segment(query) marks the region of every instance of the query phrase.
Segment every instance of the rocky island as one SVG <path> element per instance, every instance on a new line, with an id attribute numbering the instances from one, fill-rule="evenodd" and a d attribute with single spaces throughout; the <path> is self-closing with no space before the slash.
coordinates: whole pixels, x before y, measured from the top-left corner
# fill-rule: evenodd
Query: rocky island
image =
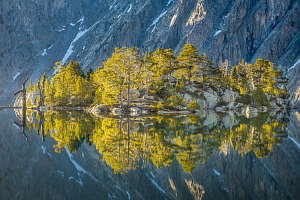
<path id="1" fill-rule="evenodd" d="M 154 52 L 141 52 L 135 47 L 129 48 L 125 47 L 117 48 L 110 58 L 100 67 L 95 70 L 89 70 L 86 75 L 81 69 L 79 62 L 70 61 L 66 67 L 61 61 L 56 63 L 56 74 L 51 79 L 45 74 L 33 85 L 31 81 L 28 86 L 27 107 L 47 106 L 56 109 L 63 107 L 82 109 L 83 107 L 89 112 L 95 114 L 111 112 L 116 115 L 126 114 L 135 115 L 155 113 L 163 114 L 178 113 L 195 113 L 203 109 L 213 109 L 219 112 L 226 112 L 231 110 L 245 114 L 263 112 L 270 110 L 285 110 L 291 107 L 287 91 L 287 79 L 283 76 L 281 71 L 276 69 L 275 65 L 267 60 L 257 59 L 255 64 L 250 64 L 241 60 L 238 66 L 230 66 L 225 62 L 218 66 L 208 59 L 207 54 L 199 54 L 195 46 L 191 44 L 186 44 L 177 57 L 170 49 L 158 49 Z M 22 97 L 18 97 L 14 106 L 21 105 Z"/>

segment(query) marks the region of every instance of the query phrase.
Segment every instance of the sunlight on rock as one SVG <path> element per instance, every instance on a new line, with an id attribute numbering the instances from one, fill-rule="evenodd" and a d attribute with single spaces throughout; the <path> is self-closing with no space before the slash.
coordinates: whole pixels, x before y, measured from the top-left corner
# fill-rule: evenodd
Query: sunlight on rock
<path id="1" fill-rule="evenodd" d="M 296 112 L 295 111 L 296 118 L 299 122 L 300 120 L 300 113 Z"/>
<path id="2" fill-rule="evenodd" d="M 194 196 L 195 200 L 201 200 L 203 197 L 205 193 L 204 188 L 204 187 L 199 184 L 194 182 L 195 181 L 185 179 L 185 181 L 192 195 Z"/>
<path id="3" fill-rule="evenodd" d="M 171 178 L 167 179 L 169 180 L 169 183 L 177 198 L 177 191 L 176 186 Z"/>
<path id="4" fill-rule="evenodd" d="M 196 3 L 196 8 L 192 13 L 189 18 L 188 23 L 187 21 L 186 26 L 190 25 L 194 25 L 197 21 L 198 22 L 205 18 L 206 12 L 204 10 L 204 5 L 203 7 L 204 0 L 199 0 L 197 4 Z"/>

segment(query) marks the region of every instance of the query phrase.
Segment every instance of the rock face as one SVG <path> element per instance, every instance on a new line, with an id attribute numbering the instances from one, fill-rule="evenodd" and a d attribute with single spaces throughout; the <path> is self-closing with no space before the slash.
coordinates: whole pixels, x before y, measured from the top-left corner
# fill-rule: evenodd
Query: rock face
<path id="1" fill-rule="evenodd" d="M 219 101 L 219 100 L 218 96 L 216 96 L 210 93 L 206 92 L 204 92 L 205 100 L 206 98 L 206 104 L 208 104 L 204 107 L 210 108 L 214 108 Z"/>
<path id="2" fill-rule="evenodd" d="M 32 105 L 36 105 L 36 98 L 39 97 L 40 97 L 40 95 L 38 91 L 37 91 L 30 93 L 26 93 L 26 103 L 31 103 Z M 16 99 L 14 103 L 14 106 L 18 107 L 22 107 L 23 103 L 23 96 L 21 95 L 19 95 Z"/>
<path id="3" fill-rule="evenodd" d="M 0 104 L 7 104 L 12 102 L 12 94 L 27 75 L 34 81 L 39 78 L 39 74 L 46 72 L 52 77 L 54 62 L 61 61 L 75 60 L 80 62 L 83 69 L 99 67 L 103 61 L 110 57 L 114 48 L 121 46 L 137 46 L 143 51 L 152 51 L 159 47 L 164 48 L 173 48 L 177 54 L 184 43 L 191 43 L 197 46 L 200 52 L 206 52 L 213 61 L 217 64 L 226 60 L 233 66 L 242 58 L 247 62 L 255 62 L 255 58 L 264 58 L 276 63 L 279 68 L 289 72 L 291 80 L 296 79 L 299 75 L 286 70 L 294 66 L 293 70 L 297 70 L 300 53 L 300 2 L 296 0 L 255 0 L 141 0 L 137 1 L 81 0 L 49 0 L 41 1 L 1 0 L 0 5 L 0 33 L 2 38 L 0 42 Z M 292 83 L 297 88 L 299 83 Z M 289 92 L 294 91 L 294 87 Z"/>

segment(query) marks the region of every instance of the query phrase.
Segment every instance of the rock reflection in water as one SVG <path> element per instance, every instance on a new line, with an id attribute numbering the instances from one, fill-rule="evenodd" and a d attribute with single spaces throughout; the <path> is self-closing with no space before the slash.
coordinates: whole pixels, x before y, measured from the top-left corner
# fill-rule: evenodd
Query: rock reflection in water
<path id="1" fill-rule="evenodd" d="M 199 116 L 192 115 L 180 116 L 151 116 L 140 118 L 116 118 L 112 117 L 94 118 L 81 112 L 56 112 L 52 111 L 44 113 L 44 124 L 45 142 L 42 141 L 42 136 L 36 136 L 35 130 L 40 130 L 41 118 L 40 114 L 27 110 L 25 132 L 29 139 L 25 142 L 23 136 L 19 134 L 20 128 L 11 121 L 20 122 L 11 111 L 3 110 L 0 114 L 0 180 L 0 199 L 134 199 L 279 199 L 298 199 L 300 182 L 299 175 L 300 152 L 299 145 L 299 135 L 300 122 L 297 118 L 299 113 L 290 113 L 287 120 L 279 114 L 270 116 L 266 114 L 260 115 L 256 118 L 248 119 L 242 116 L 225 115 L 219 116 L 214 113 L 204 113 Z M 289 133 L 287 138 L 286 129 Z M 50 151 L 54 150 L 60 153 Z"/>
<path id="2" fill-rule="evenodd" d="M 203 115 L 163 115 L 131 118 L 127 117 L 113 117 L 105 116 L 96 118 L 82 112 L 64 112 L 50 111 L 45 113 L 41 112 L 36 113 L 36 120 L 27 123 L 30 131 L 34 128 L 39 132 L 43 131 L 43 135 L 53 138 L 57 142 L 53 147 L 56 153 L 60 153 L 65 147 L 71 152 L 77 152 L 84 140 L 90 144 L 94 144 L 99 151 L 103 156 L 103 161 L 110 165 L 115 173 L 126 173 L 131 169 L 138 167 L 143 167 L 143 163 L 150 162 L 159 168 L 163 166 L 171 166 L 174 159 L 177 159 L 185 172 L 191 172 L 196 166 L 198 162 L 205 163 L 212 154 L 215 149 L 227 155 L 229 146 L 235 148 L 242 157 L 249 152 L 253 152 L 257 158 L 266 157 L 272 150 L 274 144 L 279 145 L 282 137 L 287 137 L 284 120 L 283 118 L 272 116 L 266 113 L 262 113 L 254 118 L 247 118 L 243 116 L 231 115 L 218 116 L 211 111 Z"/>

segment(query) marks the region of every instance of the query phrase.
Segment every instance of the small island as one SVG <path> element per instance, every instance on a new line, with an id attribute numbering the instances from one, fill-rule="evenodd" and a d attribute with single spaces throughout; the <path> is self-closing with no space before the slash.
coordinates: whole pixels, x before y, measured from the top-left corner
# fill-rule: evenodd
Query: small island
<path id="1" fill-rule="evenodd" d="M 95 115 L 108 112 L 118 115 L 126 114 L 135 115 L 157 113 L 161 114 L 176 113 L 196 113 L 203 109 L 213 109 L 218 112 L 226 112 L 230 110 L 242 113 L 250 113 L 265 112 L 269 110 L 283 110 L 288 109 L 288 103 L 287 80 L 283 75 L 281 71 L 276 69 L 275 65 L 267 60 L 257 59 L 255 64 L 250 64 L 241 60 L 237 66 L 229 66 L 228 62 L 216 64 L 209 60 L 207 54 L 198 53 L 196 47 L 191 44 L 185 44 L 178 57 L 173 53 L 172 49 L 158 49 L 154 52 L 141 52 L 137 47 L 127 48 L 129 47 L 116 48 L 112 56 L 105 61 L 103 65 L 94 71 L 91 69 L 85 74 L 81 68 L 79 62 L 69 61 L 66 66 L 61 62 L 56 62 L 55 73 L 51 79 L 46 73 L 34 84 L 29 81 L 26 98 L 27 107 L 36 108 L 45 106 L 51 109 L 83 109 Z M 17 97 L 15 106 L 22 105 L 22 97 Z"/>

